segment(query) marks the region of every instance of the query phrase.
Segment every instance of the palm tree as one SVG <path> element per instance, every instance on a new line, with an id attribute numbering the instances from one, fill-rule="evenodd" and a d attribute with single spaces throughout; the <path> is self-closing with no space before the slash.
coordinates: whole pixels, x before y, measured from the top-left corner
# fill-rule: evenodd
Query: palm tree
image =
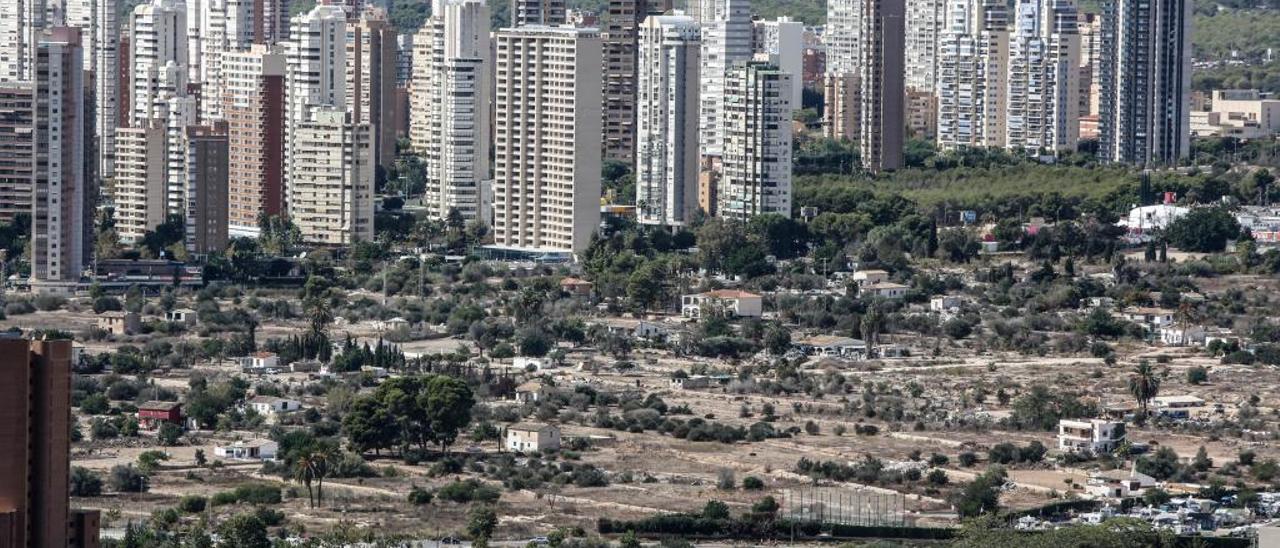
<path id="1" fill-rule="evenodd" d="M 330 471 L 330 463 L 336 460 L 337 455 L 335 449 L 331 446 L 326 445 L 318 448 L 310 452 L 306 459 L 308 463 L 312 477 L 316 479 L 318 483 L 316 491 L 318 503 L 323 507 L 323 483 Z"/>
<path id="2" fill-rule="evenodd" d="M 309 455 L 303 455 L 294 462 L 293 478 L 297 481 L 304 484 L 308 492 L 308 496 L 310 508 L 315 509 L 315 499 L 313 495 L 312 482 L 314 478 Z"/>
<path id="3" fill-rule="evenodd" d="M 317 335 L 322 335 L 327 333 L 328 325 L 334 321 L 334 317 L 327 301 L 322 298 L 313 298 L 308 304 L 310 315 L 309 319 L 311 332 Z"/>
<path id="4" fill-rule="evenodd" d="M 1134 396 L 1142 409 L 1143 418 L 1148 415 L 1148 402 L 1158 395 L 1160 381 L 1153 367 L 1143 359 L 1135 368 L 1134 372 L 1130 375 L 1128 384 L 1130 393 Z"/>

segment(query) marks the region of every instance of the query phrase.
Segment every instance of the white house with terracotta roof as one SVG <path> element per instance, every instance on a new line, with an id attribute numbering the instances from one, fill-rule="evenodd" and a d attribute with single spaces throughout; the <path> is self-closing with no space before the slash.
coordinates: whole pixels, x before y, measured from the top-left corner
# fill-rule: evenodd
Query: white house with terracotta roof
<path id="1" fill-rule="evenodd" d="M 697 318 L 701 316 L 704 305 L 710 310 L 727 316 L 742 317 L 761 317 L 763 313 L 762 297 L 758 294 L 732 289 L 721 289 L 700 293 L 682 296 L 682 315 L 686 318 Z"/>
<path id="2" fill-rule="evenodd" d="M 506 449 L 515 452 L 536 452 L 561 449 L 561 429 L 555 425 L 532 423 L 520 423 L 507 428 L 506 441 Z"/>

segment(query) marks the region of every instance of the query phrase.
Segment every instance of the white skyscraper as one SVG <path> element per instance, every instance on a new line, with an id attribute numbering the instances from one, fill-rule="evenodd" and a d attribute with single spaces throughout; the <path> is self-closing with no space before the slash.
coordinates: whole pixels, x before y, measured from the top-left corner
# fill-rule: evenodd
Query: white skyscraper
<path id="1" fill-rule="evenodd" d="M 346 105 L 346 35 L 347 15 L 341 7 L 329 5 L 317 5 L 310 12 L 293 17 L 289 39 L 284 46 L 287 66 L 285 95 L 286 99 L 285 122 L 285 189 L 290 188 L 292 181 L 301 176 L 305 169 L 295 149 L 301 126 L 312 121 L 312 110 L 319 107 L 345 109 Z M 286 207 L 291 208 L 292 193 L 286 193 Z"/>
<path id="2" fill-rule="evenodd" d="M 0 45 L 0 81 L 8 81 L 31 80 L 35 51 L 42 31 L 46 25 L 46 14 L 47 2 L 43 0 L 5 0 L 0 2 Z"/>
<path id="3" fill-rule="evenodd" d="M 145 126 L 147 120 L 167 118 L 167 103 L 170 98 L 186 94 L 188 53 L 186 35 L 186 5 L 180 0 L 153 0 L 149 3 L 137 6 L 133 12 L 130 57 L 131 108 L 130 125 L 137 127 Z"/>
<path id="4" fill-rule="evenodd" d="M 702 156 L 718 156 L 722 154 L 724 132 L 721 126 L 721 114 L 726 74 L 733 66 L 751 60 L 753 53 L 753 25 L 751 17 L 749 0 L 722 0 L 724 9 L 704 10 L 701 69 L 700 142 Z M 704 19 L 713 12 L 719 17 L 709 22 Z"/>
<path id="5" fill-rule="evenodd" d="M 826 64 L 828 74 L 839 75 L 856 75 L 860 54 L 861 16 L 863 5 L 862 0 L 827 0 L 827 23 L 824 28 L 823 41 L 827 51 Z"/>
<path id="6" fill-rule="evenodd" d="M 254 41 L 254 0 L 186 0 L 188 9 L 189 75 L 191 81 L 201 83 L 201 117 L 206 120 L 222 118 L 222 94 L 226 85 L 222 73 L 223 59 L 226 55 L 248 49 Z"/>
<path id="7" fill-rule="evenodd" d="M 792 105 L 802 105 L 804 52 L 805 48 L 804 24 L 787 17 L 780 17 L 774 21 L 764 20 L 755 21 L 754 51 L 758 60 L 762 58 L 793 76 Z"/>
<path id="8" fill-rule="evenodd" d="M 936 69 L 940 27 L 944 24 L 943 15 L 945 0 L 906 0 L 905 46 L 905 88 L 913 91 L 933 93 L 936 86 Z"/>
<path id="9" fill-rule="evenodd" d="M 1099 156 L 1102 160 L 1140 164 L 1172 165 L 1189 154 L 1190 142 L 1191 11 L 1192 3 L 1187 0 L 1113 0 L 1104 3 L 1102 30 L 1102 55 L 1099 127 Z"/>
<path id="10" fill-rule="evenodd" d="M 1010 39 L 1007 93 L 1006 146 L 1011 149 L 1019 149 L 1034 153 L 1040 150 L 1049 152 L 1074 150 L 1078 141 L 1079 93 L 1079 39 L 1075 4 L 1070 0 L 1018 0 Z"/>
<path id="11" fill-rule="evenodd" d="M 684 226 L 697 210 L 698 172 L 698 101 L 700 30 L 696 22 L 688 16 L 649 16 L 640 27 L 637 57 L 637 148 L 635 169 L 637 216 L 641 224 Z"/>
<path id="12" fill-rule="evenodd" d="M 752 62 L 732 68 L 726 81 L 724 102 L 725 114 L 725 147 L 723 161 L 723 174 L 718 191 L 718 214 L 723 217 L 743 221 L 762 214 L 777 214 L 790 218 L 792 206 L 792 142 L 791 123 L 793 107 L 790 101 L 791 75 L 765 63 Z"/>
<path id="13" fill-rule="evenodd" d="M 434 13 L 414 39 L 414 64 L 411 100 L 413 146 L 422 154 L 426 172 L 424 204 L 432 218 L 445 219 L 454 209 L 467 221 L 480 219 L 489 222 L 489 204 L 484 203 L 491 170 L 489 155 L 491 115 L 491 46 L 488 32 L 489 12 L 487 5 L 482 0 L 437 0 Z"/>
<path id="14" fill-rule="evenodd" d="M 118 41 L 120 37 L 115 2 L 107 0 L 67 0 L 65 16 L 68 26 L 81 28 L 84 56 L 84 68 L 93 76 L 94 126 L 97 137 L 98 173 L 100 178 L 107 179 L 114 177 L 114 137 L 117 124 L 118 79 L 119 75 Z"/>
<path id="15" fill-rule="evenodd" d="M 937 141 L 939 148 L 949 150 L 964 147 L 1003 147 L 1005 138 L 1005 100 L 1008 51 L 1007 11 L 1003 0 L 947 0 L 945 24 L 940 34 L 937 80 L 938 106 Z"/>
<path id="16" fill-rule="evenodd" d="M 294 17 L 286 47 L 286 157 L 285 186 L 286 208 L 291 219 L 301 230 L 304 241 L 321 244 L 346 245 L 373 237 L 373 194 L 376 138 L 368 121 L 358 119 L 355 110 L 358 105 L 348 100 L 350 87 L 364 78 L 349 78 L 348 14 L 342 6 L 317 5 L 310 12 Z M 394 77 L 394 60 L 389 74 Z"/>
<path id="17" fill-rule="evenodd" d="M 497 247 L 532 252 L 580 252 L 588 246 L 591 235 L 599 227 L 601 186 L 602 74 L 602 42 L 598 30 L 587 28 L 525 26 L 496 32 L 496 52 L 494 226 L 495 243 Z"/>

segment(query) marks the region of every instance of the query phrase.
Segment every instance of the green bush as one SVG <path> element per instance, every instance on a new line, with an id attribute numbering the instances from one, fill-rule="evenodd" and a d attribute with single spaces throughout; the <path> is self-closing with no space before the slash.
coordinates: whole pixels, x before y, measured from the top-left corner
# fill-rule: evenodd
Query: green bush
<path id="1" fill-rule="evenodd" d="M 457 503 L 482 502 L 494 502 L 500 498 L 500 493 L 497 489 L 484 484 L 474 479 L 470 479 L 463 481 L 456 481 L 441 488 L 435 494 L 442 499 Z"/>
<path id="2" fill-rule="evenodd" d="M 414 485 L 408 495 L 408 500 L 411 504 L 420 505 L 430 504 L 434 496 L 431 491 Z"/>
<path id="3" fill-rule="evenodd" d="M 215 507 L 235 504 L 239 501 L 235 491 L 223 491 L 215 494 L 210 500 L 209 505 Z"/>
<path id="4" fill-rule="evenodd" d="M 204 511 L 207 505 L 208 501 L 207 497 L 196 495 L 188 495 L 182 497 L 178 504 L 178 509 L 185 513 L 198 513 Z"/>
<path id="5" fill-rule="evenodd" d="M 764 488 L 764 482 L 760 478 L 753 476 L 748 476 L 742 480 L 742 486 L 744 490 L 759 490 Z"/>
<path id="6" fill-rule="evenodd" d="M 281 490 L 278 486 L 264 483 L 252 483 L 238 486 L 235 490 L 236 499 L 240 502 L 252 504 L 277 504 L 282 501 Z"/>

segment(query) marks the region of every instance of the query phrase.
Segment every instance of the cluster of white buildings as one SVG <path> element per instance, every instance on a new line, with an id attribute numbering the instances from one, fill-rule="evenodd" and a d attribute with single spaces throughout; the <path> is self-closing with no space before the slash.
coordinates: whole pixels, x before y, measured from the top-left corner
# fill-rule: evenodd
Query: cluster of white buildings
<path id="1" fill-rule="evenodd" d="M 580 252 L 600 223 L 601 163 L 611 159 L 635 166 L 637 217 L 644 224 L 681 227 L 699 210 L 733 219 L 792 212 L 792 119 L 805 81 L 813 82 L 810 51 L 825 51 L 826 134 L 856 141 L 867 170 L 899 169 L 906 131 L 934 135 L 943 149 L 986 145 L 1043 154 L 1070 150 L 1095 131 L 1106 160 L 1168 164 L 1188 152 L 1189 1 L 1116 0 L 1101 17 L 1081 17 L 1073 0 L 1020 0 L 1012 6 L 990 0 L 831 0 L 822 33 L 791 20 L 753 21 L 749 0 L 700 0 L 677 11 L 665 0 L 611 0 L 600 24 L 569 16 L 562 0 L 519 0 L 513 4 L 510 26 L 491 32 L 489 8 L 484 0 L 433 0 L 428 21 L 414 34 L 400 34 L 383 10 L 364 0 L 322 3 L 289 19 L 285 0 L 148 0 L 121 17 L 106 0 L 30 0 L 0 7 L 0 108 L 9 114 L 0 124 L 0 221 L 28 211 L 35 220 L 33 279 L 77 281 L 90 254 L 95 205 L 110 205 L 121 240 L 133 244 L 166 221 L 184 225 L 186 252 L 221 250 L 230 237 L 258 235 L 261 215 L 287 215 L 310 245 L 346 245 L 374 237 L 375 174 L 394 167 L 397 139 L 406 138 L 425 166 L 424 208 L 435 219 L 456 215 L 492 226 L 496 248 L 536 254 Z"/>
<path id="2" fill-rule="evenodd" d="M 1102 160 L 1143 164 L 1170 164 L 1189 153 L 1190 126 L 1190 2 L 1183 0 L 1119 0 L 1107 4 L 1101 15 L 1081 14 L 1074 0 L 1018 0 L 1012 3 L 991 0 L 831 0 L 824 35 L 827 60 L 825 125 L 828 136 L 858 141 L 865 167 L 875 170 L 901 167 L 902 127 L 907 127 L 919 137 L 934 137 L 941 150 L 991 146 L 1040 156 L 1075 150 L 1082 139 L 1097 139 Z"/>

